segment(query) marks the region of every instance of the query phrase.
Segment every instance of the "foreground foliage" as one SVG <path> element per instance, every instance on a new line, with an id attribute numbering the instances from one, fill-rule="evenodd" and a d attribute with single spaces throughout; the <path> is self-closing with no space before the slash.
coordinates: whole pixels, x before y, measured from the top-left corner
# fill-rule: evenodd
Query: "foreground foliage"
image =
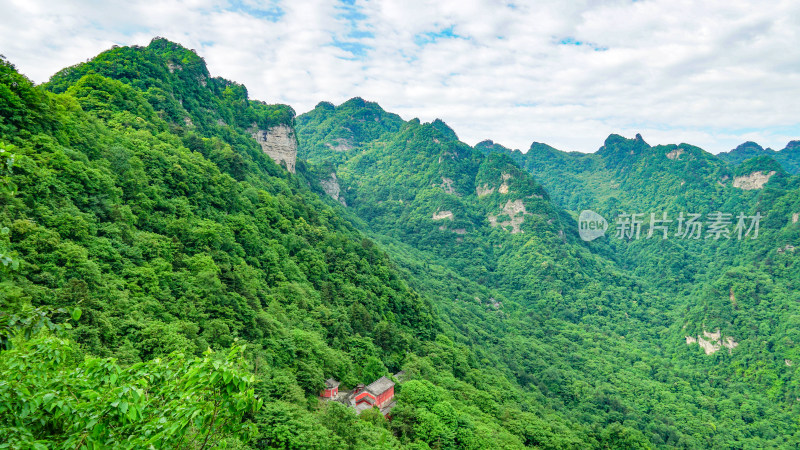
<path id="1" fill-rule="evenodd" d="M 66 339 L 42 334 L 21 343 L 13 349 L 0 354 L 0 425 L 4 440 L 0 448 L 160 448 L 217 448 L 222 440 L 230 436 L 245 439 L 255 430 L 253 424 L 242 423 L 243 416 L 260 408 L 261 400 L 255 397 L 252 386 L 254 377 L 238 367 L 245 347 L 234 347 L 225 359 L 218 359 L 209 351 L 200 359 L 177 353 L 122 368 L 113 358 L 84 357 L 76 344 Z"/>
<path id="2" fill-rule="evenodd" d="M 672 160 L 666 156 L 678 146 L 652 148 L 641 140 L 611 136 L 597 157 L 565 156 L 551 148 L 535 165 L 502 148 L 469 147 L 444 122 L 407 121 L 359 98 L 338 106 L 326 103 L 295 119 L 291 107 L 251 101 L 242 85 L 210 76 L 200 56 L 162 38 L 145 47 L 119 47 L 56 74 L 49 84 L 35 87 L 6 62 L 0 65 L 0 147 L 15 157 L 2 176 L 0 252 L 11 261 L 0 272 L 0 354 L 7 405 L 0 424 L 5 446 L 74 446 L 92 441 L 97 446 L 283 448 L 744 448 L 797 446 L 799 437 L 797 369 L 783 360 L 798 360 L 796 259 L 786 246 L 798 245 L 798 230 L 786 224 L 787 213 L 800 210 L 797 179 L 779 171 L 762 192 L 737 192 L 715 185 L 719 178 L 771 166 L 763 159 L 735 169 L 689 146 L 680 146 L 692 159 Z M 574 207 L 597 201 L 605 214 L 638 205 L 738 207 L 765 212 L 764 240 L 734 244 L 582 243 L 575 232 Z M 357 417 L 351 408 L 317 400 L 324 379 L 334 377 L 348 388 L 403 370 L 391 421 L 372 410 Z M 288 173 L 260 151 L 251 130 L 295 124 L 301 145 L 296 175 Z M 739 348 L 708 355 L 683 339 L 718 327 L 739 340 Z M 318 181 L 338 177 L 341 199 L 329 199 Z M 663 183 L 652 187 L 640 181 L 663 173 Z M 77 310 L 73 328 L 57 330 Z M 578 190 L 573 174 L 594 188 Z M 39 375 L 29 380 L 18 369 Z"/>

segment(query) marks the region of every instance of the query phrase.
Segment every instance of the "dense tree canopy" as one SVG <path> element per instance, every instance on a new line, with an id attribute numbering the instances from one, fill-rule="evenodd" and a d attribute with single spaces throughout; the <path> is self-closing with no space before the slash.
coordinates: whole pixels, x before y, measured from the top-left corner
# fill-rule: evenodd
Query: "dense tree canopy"
<path id="1" fill-rule="evenodd" d="M 791 447 L 800 445 L 798 273 L 794 248 L 800 244 L 800 225 L 791 219 L 800 209 L 800 179 L 767 156 L 732 165 L 687 144 L 651 147 L 643 140 L 612 135 L 595 155 L 568 154 L 538 143 L 526 155 L 487 141 L 470 148 L 443 122 L 406 121 L 359 97 L 337 106 L 326 102 L 296 118 L 292 108 L 250 100 L 244 85 L 211 76 L 197 53 L 158 37 L 145 47 L 115 47 L 87 62 L 62 70 L 43 86 L 35 86 L 5 60 L 0 69 L 0 448 L 214 448 L 726 448 Z M 616 240 L 609 236 L 587 243 L 579 239 L 575 217 L 585 207 L 611 218 L 628 210 L 762 213 L 759 239 Z M 318 399 L 324 380 L 333 377 L 346 389 L 399 372 L 396 403 L 388 419 L 375 409 L 356 415 L 351 407 Z M 264 154 L 251 133 L 278 125 L 295 126 L 300 146 L 296 175 L 289 173 Z M 775 172 L 760 190 L 733 187 L 735 177 Z M 709 355 L 695 342 L 704 337 L 720 348 Z M 328 198 L 334 181 L 340 198 Z"/>

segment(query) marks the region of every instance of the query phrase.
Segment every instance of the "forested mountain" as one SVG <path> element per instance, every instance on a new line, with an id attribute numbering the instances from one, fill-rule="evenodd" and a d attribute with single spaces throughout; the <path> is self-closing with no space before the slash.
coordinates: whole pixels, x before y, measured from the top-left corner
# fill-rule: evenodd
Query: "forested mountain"
<path id="1" fill-rule="evenodd" d="M 0 65 L 0 208 L 0 448 L 7 447 L 240 448 L 793 448 L 800 444 L 800 413 L 798 273 L 794 248 L 800 244 L 800 180 L 765 155 L 732 166 L 690 145 L 650 147 L 641 137 L 631 140 L 612 135 L 595 155 L 567 154 L 538 143 L 525 154 L 488 142 L 470 148 L 443 121 L 406 120 L 358 97 L 337 106 L 326 102 L 297 117 L 291 107 L 250 100 L 244 85 L 211 76 L 198 54 L 159 37 L 145 47 L 117 47 L 58 73 L 42 86 L 35 86 L 4 59 Z M 588 207 L 610 219 L 624 209 L 722 211 L 764 214 L 758 239 L 660 241 L 602 238 L 587 243 L 579 237 L 576 213 Z M 349 388 L 401 371 L 389 420 L 374 408 L 358 415 L 350 407 L 317 398 L 329 377 Z"/>
<path id="2" fill-rule="evenodd" d="M 800 141 L 795 140 L 788 143 L 784 149 L 777 151 L 770 148 L 765 149 L 756 143 L 748 141 L 740 145 L 736 148 L 728 152 L 723 152 L 716 155 L 719 158 L 734 166 L 737 166 L 747 160 L 759 156 L 769 156 L 781 164 L 786 171 L 792 174 L 800 174 Z"/>
<path id="3" fill-rule="evenodd" d="M 529 358 L 517 351 L 534 343 L 553 365 L 545 371 L 524 365 L 521 372 L 551 398 L 560 398 L 568 410 L 588 408 L 584 396 L 564 393 L 563 386 L 586 381 L 590 389 L 581 393 L 596 398 L 609 391 L 631 417 L 625 422 L 649 433 L 651 444 L 727 447 L 737 440 L 757 439 L 758 433 L 732 424 L 725 434 L 738 436 L 732 442 L 707 436 L 693 441 L 682 426 L 664 426 L 658 420 L 681 424 L 694 419 L 684 416 L 652 414 L 623 394 L 622 384 L 633 384 L 652 393 L 668 387 L 651 381 L 670 381 L 647 374 L 626 373 L 623 379 L 605 378 L 601 371 L 576 364 L 575 355 L 598 353 L 619 358 L 614 366 L 635 366 L 637 361 L 676 375 L 684 369 L 704 379 L 696 384 L 708 387 L 706 377 L 713 373 L 709 391 L 692 393 L 691 398 L 729 396 L 731 404 L 741 403 L 743 397 L 763 398 L 763 407 L 772 402 L 747 385 L 755 379 L 772 379 L 769 388 L 782 391 L 783 405 L 773 412 L 792 410 L 797 386 L 794 370 L 784 362 L 796 354 L 794 326 L 797 315 L 796 276 L 785 276 L 794 264 L 793 253 L 784 250 L 797 244 L 797 225 L 789 222 L 797 205 L 797 181 L 769 160 L 754 160 L 734 170 L 701 149 L 688 145 L 651 147 L 639 136 L 630 140 L 612 134 L 596 155 L 565 154 L 543 144 L 534 144 L 526 156 L 486 141 L 471 151 L 440 120 L 426 125 L 411 119 L 396 133 L 386 126 L 366 136 L 352 133 L 354 123 L 381 124 L 390 116 L 374 104 L 356 98 L 336 107 L 324 103 L 296 120 L 308 160 L 331 172 L 320 176 L 337 180 L 337 196 L 366 223 L 367 232 L 405 242 L 419 251 L 420 259 L 436 261 L 480 283 L 517 312 L 526 311 L 532 323 L 497 331 L 514 343 L 499 351 L 511 356 L 504 362 L 513 368 Z M 608 216 L 635 207 L 646 213 L 700 206 L 703 214 L 725 207 L 751 215 L 756 208 L 769 214 L 762 224 L 760 240 L 659 242 L 604 239 L 586 245 L 576 237 L 577 224 L 559 206 L 578 212 L 577 201 Z M 686 345 L 686 336 L 713 334 L 720 327 L 726 336 L 747 335 L 749 341 L 735 341 L 740 351 L 706 357 L 699 347 Z M 518 340 L 517 335 L 563 336 L 572 324 L 581 325 L 580 348 L 570 355 L 560 354 L 555 341 Z M 721 303 L 721 285 L 747 296 L 758 290 L 769 291 L 767 303 L 756 299 L 746 310 Z M 741 189 L 733 184 L 749 183 L 752 173 L 769 173 L 765 189 Z M 340 149 L 333 143 L 343 135 L 361 144 Z M 766 253 L 780 261 L 777 271 L 772 262 L 753 268 Z M 759 376 L 744 378 L 733 374 L 741 364 Z M 521 200 L 523 209 L 511 210 L 501 220 L 498 211 Z M 538 178 L 547 192 L 513 165 L 512 160 Z M 559 367 L 556 385 L 542 382 L 553 374 L 552 367 Z M 615 346 L 605 347 L 607 336 L 615 336 Z M 310 134 L 323 123 L 326 134 Z M 561 395 L 580 397 L 572 403 Z M 636 352 L 647 348 L 647 356 Z"/>
<path id="4" fill-rule="evenodd" d="M 535 142 L 525 155 L 487 140 L 475 146 L 483 152 L 508 154 L 545 186 L 557 203 L 578 215 L 582 209 L 591 209 L 609 220 L 608 236 L 591 243 L 591 247 L 617 261 L 628 273 L 655 286 L 668 297 L 674 295 L 675 321 L 669 332 L 676 338 L 685 336 L 687 345 L 699 343 L 715 354 L 725 346 L 723 336 L 730 336 L 732 361 L 718 361 L 709 371 L 728 374 L 725 383 L 763 383 L 769 399 L 775 401 L 782 386 L 799 385 L 793 368 L 797 357 L 799 284 L 795 249 L 800 241 L 800 189 L 800 178 L 788 175 L 781 165 L 768 156 L 757 156 L 733 167 L 701 149 L 685 144 L 650 147 L 639 135 L 634 140 L 612 135 L 595 154 L 566 153 Z M 732 237 L 716 239 L 703 229 L 698 239 L 678 235 L 677 219 L 682 214 L 698 213 L 707 226 L 718 211 L 729 215 Z M 618 239 L 613 234 L 620 231 L 620 219 L 640 212 L 643 223 L 641 237 Z M 735 232 L 739 213 L 746 217 L 761 216 L 758 237 L 740 239 Z M 654 239 L 647 237 L 650 221 L 671 218 L 669 235 L 657 231 Z M 798 401 L 795 393 L 783 399 L 792 405 Z M 719 330 L 721 335 L 706 332 Z"/>

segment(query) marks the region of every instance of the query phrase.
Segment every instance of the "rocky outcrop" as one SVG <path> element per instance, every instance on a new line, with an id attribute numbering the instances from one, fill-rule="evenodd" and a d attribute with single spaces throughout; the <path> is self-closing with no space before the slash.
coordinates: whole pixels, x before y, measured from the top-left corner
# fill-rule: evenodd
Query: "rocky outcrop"
<path id="1" fill-rule="evenodd" d="M 774 170 L 767 173 L 758 171 L 750 174 L 736 177 L 734 177 L 733 183 L 733 187 L 745 190 L 752 190 L 761 189 L 776 172 Z"/>
<path id="2" fill-rule="evenodd" d="M 523 200 L 519 199 L 514 201 L 509 200 L 504 206 L 502 212 L 497 215 L 489 215 L 488 219 L 492 227 L 500 227 L 505 229 L 510 226 L 512 235 L 523 232 L 520 227 L 524 220 L 524 216 L 532 214 L 526 211 Z M 507 220 L 498 220 L 502 215 L 506 215 L 510 218 Z"/>
<path id="3" fill-rule="evenodd" d="M 278 125 L 265 130 L 257 130 L 251 134 L 261 146 L 263 151 L 273 159 L 279 165 L 283 162 L 287 170 L 292 173 L 295 173 L 295 167 L 297 152 L 297 141 L 295 137 L 294 129 L 286 125 Z"/>
<path id="4" fill-rule="evenodd" d="M 484 184 L 483 186 L 477 186 L 476 189 L 476 193 L 479 198 L 484 196 L 489 195 L 495 191 L 495 189 L 488 186 L 488 184 Z"/>
<path id="5" fill-rule="evenodd" d="M 719 329 L 714 332 L 703 331 L 703 335 L 698 335 L 696 338 L 692 336 L 685 336 L 687 346 L 696 343 L 703 349 L 706 355 L 710 355 L 720 350 L 724 347 L 728 349 L 729 353 L 739 345 L 732 336 L 726 336 L 722 340 L 722 335 Z"/>
<path id="6" fill-rule="evenodd" d="M 334 151 L 341 152 L 352 150 L 354 148 L 353 144 L 351 140 L 346 138 L 337 138 L 333 139 L 333 143 L 327 142 L 324 145 Z"/>
<path id="7" fill-rule="evenodd" d="M 684 150 L 682 148 L 679 148 L 667 153 L 666 156 L 669 159 L 674 160 L 679 159 L 680 155 L 684 154 Z"/>
<path id="8" fill-rule="evenodd" d="M 341 189 L 335 172 L 331 172 L 331 174 L 326 178 L 321 180 L 320 184 L 326 194 L 343 205 L 343 206 L 347 206 L 347 205 L 343 197 L 340 195 Z"/>
<path id="9" fill-rule="evenodd" d="M 492 194 L 496 191 L 502 194 L 509 194 L 509 186 L 507 182 L 512 176 L 507 173 L 502 173 L 502 182 L 498 189 L 491 187 L 490 188 L 488 183 L 485 183 L 481 186 L 476 186 L 476 193 L 479 198 Z"/>
<path id="10" fill-rule="evenodd" d="M 438 211 L 433 214 L 432 219 L 435 220 L 443 220 L 447 219 L 452 220 L 454 219 L 454 214 L 450 211 Z"/>
<path id="11" fill-rule="evenodd" d="M 453 180 L 449 178 L 446 177 L 442 177 L 442 184 L 436 186 L 442 188 L 446 193 L 451 194 L 456 194 L 456 192 L 454 188 L 453 187 Z"/>

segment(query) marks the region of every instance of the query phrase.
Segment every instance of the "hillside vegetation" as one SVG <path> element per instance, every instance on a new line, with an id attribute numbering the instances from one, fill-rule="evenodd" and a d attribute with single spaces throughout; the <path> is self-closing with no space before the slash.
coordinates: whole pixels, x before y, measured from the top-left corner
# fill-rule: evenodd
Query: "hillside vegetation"
<path id="1" fill-rule="evenodd" d="M 48 83 L 36 87 L 4 59 L 0 69 L 0 448 L 546 448 L 791 448 L 800 445 L 798 351 L 800 320 L 795 246 L 800 245 L 800 225 L 790 219 L 800 208 L 800 180 L 767 155 L 733 166 L 689 145 L 651 147 L 642 140 L 611 136 L 596 155 L 567 154 L 538 143 L 526 155 L 486 143 L 470 148 L 443 121 L 406 120 L 358 97 L 338 106 L 325 102 L 298 118 L 291 107 L 250 100 L 245 86 L 210 75 L 201 56 L 158 37 L 145 47 L 117 47 L 54 75 Z M 584 207 L 608 217 L 630 208 L 763 213 L 758 240 L 580 240 L 575 217 Z M 352 408 L 318 399 L 325 379 L 334 378 L 348 388 L 402 371 L 390 419 L 371 409 L 357 416 Z M 299 144 L 296 173 L 290 173 L 265 154 L 252 132 L 279 126 L 294 128 Z M 710 354 L 685 339 L 717 331 L 739 345 Z M 735 177 L 774 172 L 760 190 L 733 187 Z"/>

